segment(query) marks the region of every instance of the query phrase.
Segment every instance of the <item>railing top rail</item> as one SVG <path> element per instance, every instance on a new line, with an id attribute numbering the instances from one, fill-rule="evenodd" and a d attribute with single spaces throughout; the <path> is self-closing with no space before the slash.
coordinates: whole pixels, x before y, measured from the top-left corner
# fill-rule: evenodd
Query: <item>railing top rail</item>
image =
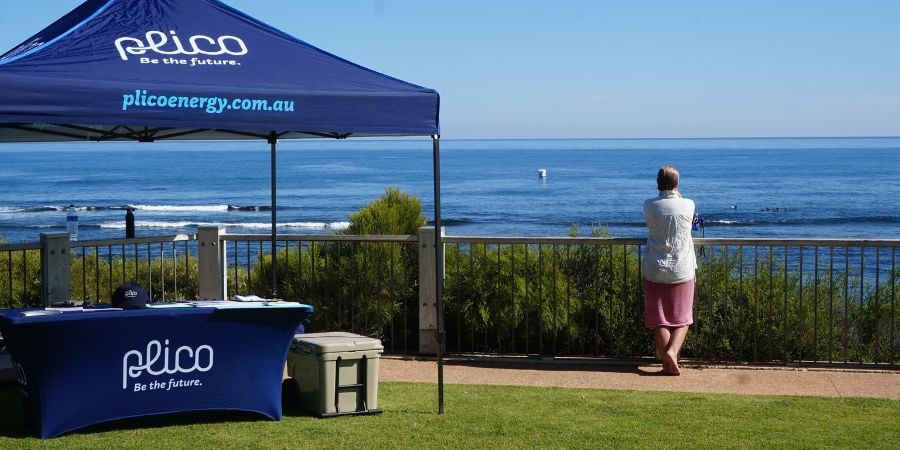
<path id="1" fill-rule="evenodd" d="M 823 239 L 807 238 L 709 238 L 698 238 L 694 239 L 695 245 L 762 246 L 784 246 L 795 247 L 799 246 L 842 247 L 900 247 L 900 239 L 837 239 L 827 238 Z"/>
<path id="2" fill-rule="evenodd" d="M 173 242 L 197 240 L 196 234 L 176 234 L 178 235 L 156 236 L 142 237 L 138 238 L 118 239 L 104 239 L 79 241 L 70 243 L 70 247 L 74 248 L 83 247 L 93 247 L 116 246 L 124 245 L 145 244 Z"/>
<path id="3" fill-rule="evenodd" d="M 375 242 L 418 242 L 418 236 L 414 235 L 321 235 L 317 234 L 313 235 L 280 234 L 276 236 L 278 241 L 298 242 L 303 241 L 346 241 Z M 249 234 L 224 234 L 220 237 L 226 241 L 267 241 L 271 240 L 271 235 Z"/>
<path id="4" fill-rule="evenodd" d="M 520 237 L 498 236 L 443 236 L 442 241 L 446 243 L 473 243 L 496 244 L 548 244 L 567 245 L 590 244 L 625 245 L 642 245 L 646 243 L 646 238 L 610 238 L 576 237 Z"/>
<path id="5" fill-rule="evenodd" d="M 732 246 L 784 246 L 795 247 L 799 246 L 842 247 L 900 247 L 900 239 L 840 239 L 826 238 L 822 239 L 806 238 L 694 238 L 694 245 Z M 610 245 L 646 245 L 646 238 L 641 237 L 611 238 L 579 237 L 521 237 L 499 236 L 445 236 L 441 239 L 447 243 L 519 244 L 547 244 L 570 245 L 587 244 Z"/>
<path id="6" fill-rule="evenodd" d="M 42 246 L 40 242 L 26 242 L 22 243 L 0 243 L 0 252 L 7 252 L 27 250 L 40 250 Z"/>

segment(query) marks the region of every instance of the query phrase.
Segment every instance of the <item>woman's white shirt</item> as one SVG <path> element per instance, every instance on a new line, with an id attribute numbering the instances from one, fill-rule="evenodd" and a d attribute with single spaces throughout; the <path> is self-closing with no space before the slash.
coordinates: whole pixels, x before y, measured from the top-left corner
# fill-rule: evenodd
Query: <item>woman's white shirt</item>
<path id="1" fill-rule="evenodd" d="M 646 252 L 642 265 L 643 277 L 652 282 L 671 284 L 684 282 L 694 278 L 697 265 L 691 233 L 695 205 L 693 201 L 682 197 L 676 189 L 669 191 L 660 191 L 659 196 L 645 201 L 643 205 L 643 211 L 649 234 L 647 239 Z"/>

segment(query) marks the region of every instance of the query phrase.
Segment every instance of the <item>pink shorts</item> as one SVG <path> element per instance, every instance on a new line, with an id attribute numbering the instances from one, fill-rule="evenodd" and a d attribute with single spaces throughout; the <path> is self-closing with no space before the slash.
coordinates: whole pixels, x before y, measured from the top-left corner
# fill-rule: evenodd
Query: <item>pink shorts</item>
<path id="1" fill-rule="evenodd" d="M 643 279 L 644 301 L 644 327 L 653 329 L 661 326 L 670 327 L 679 327 L 693 324 L 693 306 L 695 279 L 676 284 L 670 284 L 658 283 Z"/>

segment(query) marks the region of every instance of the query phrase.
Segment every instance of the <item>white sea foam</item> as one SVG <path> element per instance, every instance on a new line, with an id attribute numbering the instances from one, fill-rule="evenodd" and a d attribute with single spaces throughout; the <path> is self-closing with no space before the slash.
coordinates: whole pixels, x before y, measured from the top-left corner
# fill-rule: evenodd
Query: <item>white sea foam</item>
<path id="1" fill-rule="evenodd" d="M 135 228 L 150 229 L 161 229 L 184 228 L 206 226 L 223 226 L 229 229 L 234 229 L 271 230 L 271 224 L 262 222 L 254 223 L 214 223 L 183 221 L 144 221 L 139 220 L 135 221 Z M 278 228 L 315 229 L 328 229 L 343 230 L 350 226 L 350 222 L 288 222 L 286 223 L 278 223 Z M 124 221 L 116 221 L 112 222 L 106 222 L 99 224 L 100 228 L 117 229 L 124 229 L 125 225 Z"/>
<path id="2" fill-rule="evenodd" d="M 226 227 L 238 228 L 247 229 L 267 229 L 265 230 L 271 229 L 271 223 L 255 223 L 249 222 L 247 223 L 243 223 L 227 224 Z M 287 226 L 287 224 L 279 224 L 279 226 L 283 227 Z"/>
<path id="3" fill-rule="evenodd" d="M 45 211 L 43 212 L 52 211 L 67 211 L 69 205 L 45 205 L 35 209 L 39 211 Z M 80 205 L 75 205 L 74 207 L 76 211 L 88 211 L 94 207 L 88 206 Z"/>
<path id="4" fill-rule="evenodd" d="M 213 212 L 228 211 L 228 205 L 128 205 L 140 211 L 151 211 L 174 212 Z"/>
<path id="5" fill-rule="evenodd" d="M 183 228 L 199 226 L 213 226 L 217 224 L 209 223 L 199 223 L 188 221 L 173 222 L 157 221 L 135 221 L 135 228 L 154 228 L 158 229 L 163 228 Z M 124 221 L 117 221 L 113 222 L 106 222 L 99 224 L 100 228 L 120 229 L 124 229 L 126 226 Z"/>
<path id="6" fill-rule="evenodd" d="M 348 222 L 332 222 L 328 223 L 320 222 L 287 222 L 276 224 L 280 228 L 314 229 L 346 229 L 351 224 Z M 235 223 L 233 224 L 226 224 L 227 227 L 241 228 L 246 229 L 262 229 L 271 230 L 271 223 Z"/>

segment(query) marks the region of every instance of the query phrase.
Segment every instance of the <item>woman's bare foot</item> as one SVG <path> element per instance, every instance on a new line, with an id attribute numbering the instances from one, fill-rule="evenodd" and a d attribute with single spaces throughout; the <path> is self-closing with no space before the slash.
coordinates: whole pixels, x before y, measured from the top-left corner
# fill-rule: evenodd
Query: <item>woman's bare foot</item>
<path id="1" fill-rule="evenodd" d="M 680 375 L 680 369 L 677 362 L 677 356 L 667 351 L 662 355 L 663 365 L 663 372 L 669 375 L 678 376 Z"/>
<path id="2" fill-rule="evenodd" d="M 662 363 L 662 368 L 661 372 L 658 373 L 661 375 L 670 375 L 671 373 L 670 367 L 669 363 L 664 360 Z"/>

